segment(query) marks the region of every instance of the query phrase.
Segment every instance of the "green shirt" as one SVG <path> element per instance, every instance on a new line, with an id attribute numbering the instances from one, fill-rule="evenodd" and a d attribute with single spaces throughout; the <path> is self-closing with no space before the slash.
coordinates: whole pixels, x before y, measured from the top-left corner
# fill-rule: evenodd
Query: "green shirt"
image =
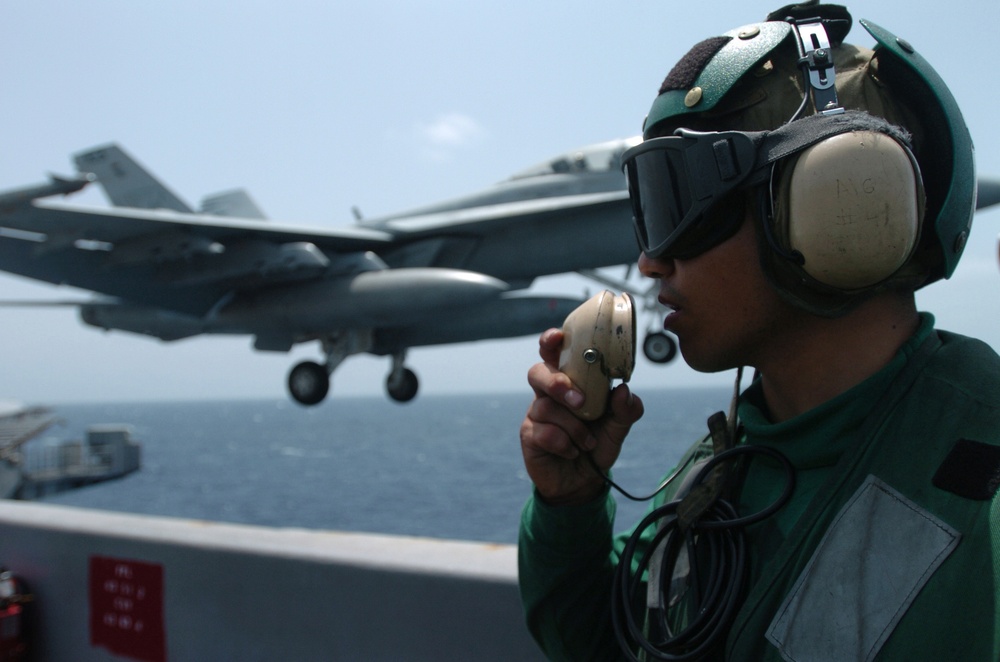
<path id="1" fill-rule="evenodd" d="M 728 635 L 727 660 L 817 659 L 920 660 L 996 660 L 1000 654 L 1000 626 L 997 609 L 1000 568 L 1000 500 L 995 498 L 1000 472 L 1000 358 L 983 343 L 933 329 L 933 317 L 924 314 L 920 329 L 887 367 L 850 391 L 788 422 L 770 424 L 757 383 L 742 394 L 739 409 L 747 443 L 780 449 L 796 467 L 796 488 L 791 501 L 769 519 L 747 528 L 751 569 L 748 594 Z M 610 619 L 610 585 L 618 555 L 627 536 L 613 537 L 614 500 L 607 495 L 586 505 L 557 508 L 531 498 L 523 511 L 520 541 L 520 580 L 528 627 L 548 656 L 555 660 L 611 660 L 620 658 Z M 772 503 L 784 485 L 783 470 L 768 460 L 752 461 L 737 505 L 742 515 Z M 686 467 L 712 452 L 708 443 L 698 443 L 680 462 Z M 669 488 L 653 506 L 673 498 Z"/>

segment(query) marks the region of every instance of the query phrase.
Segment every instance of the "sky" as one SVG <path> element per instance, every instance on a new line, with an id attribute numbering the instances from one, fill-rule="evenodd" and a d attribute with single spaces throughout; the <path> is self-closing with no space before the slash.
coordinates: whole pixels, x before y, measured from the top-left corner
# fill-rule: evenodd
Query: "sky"
<path id="1" fill-rule="evenodd" d="M 39 183 L 51 172 L 72 175 L 71 153 L 116 141 L 191 205 L 220 190 L 244 187 L 273 221 L 332 228 L 351 226 L 353 206 L 372 218 L 479 190 L 557 154 L 591 143 L 635 135 L 664 75 L 695 42 L 762 19 L 780 3 L 722 0 L 708 4 L 670 0 L 632 0 L 628 3 L 503 0 L 401 2 L 397 0 L 244 2 L 97 0 L 52 0 L 0 4 L 0 73 L 4 118 L 0 125 L 0 190 Z M 172 343 L 84 326 L 71 308 L 0 308 L 0 398 L 35 403 L 103 402 L 286 397 L 285 376 L 294 362 L 321 358 L 317 343 L 299 346 L 289 354 L 253 352 L 249 337 L 204 337 Z M 1000 22 L 1000 2 L 971 0 L 947 6 L 916 0 L 869 0 L 848 5 L 856 19 L 866 18 L 908 40 L 933 64 L 957 97 L 976 143 L 979 175 L 1000 177 L 1000 133 L 996 123 L 993 31 Z M 940 327 L 981 338 L 1000 350 L 1000 269 L 997 258 L 1000 209 L 978 214 L 964 259 L 953 278 L 918 293 L 920 307 L 934 312 Z M 410 350 L 407 363 L 421 377 L 421 394 L 523 391 L 530 398 L 524 374 L 537 359 L 537 340 L 529 338 Z M 331 396 L 382 395 L 389 359 L 356 355 L 334 373 Z M 632 382 L 635 388 L 727 385 L 733 375 L 699 375 L 680 363 L 656 367 L 640 357 Z M 0 274 L 0 299 L 80 299 L 84 293 Z M 531 292 L 582 296 L 601 287 L 576 275 L 539 279 Z M 66 201 L 106 206 L 97 186 Z M 856 23 L 847 41 L 872 45 L 871 37 Z"/>

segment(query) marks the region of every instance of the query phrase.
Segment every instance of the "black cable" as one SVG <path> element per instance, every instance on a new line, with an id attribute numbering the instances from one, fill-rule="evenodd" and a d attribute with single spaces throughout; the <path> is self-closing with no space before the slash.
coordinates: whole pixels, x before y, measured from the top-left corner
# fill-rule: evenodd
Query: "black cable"
<path id="1" fill-rule="evenodd" d="M 655 490 L 650 494 L 642 497 L 633 495 L 616 483 L 599 467 L 591 454 L 581 450 L 579 451 L 584 454 L 592 468 L 605 482 L 609 486 L 614 489 L 627 499 L 638 502 L 651 500 L 662 491 L 679 475 L 684 466 L 678 466 L 669 476 L 665 478 Z"/>
<path id="2" fill-rule="evenodd" d="M 617 639 L 628 660 L 698 660 L 715 650 L 724 640 L 743 599 L 748 572 L 748 559 L 744 528 L 771 516 L 790 499 L 795 483 L 794 467 L 782 453 L 767 447 L 744 445 L 727 450 L 711 458 L 695 477 L 692 488 L 702 483 L 717 465 L 740 455 L 761 454 L 778 460 L 785 470 L 787 481 L 782 493 L 772 504 L 758 512 L 740 518 L 733 504 L 718 497 L 684 529 L 676 512 L 683 499 L 672 501 L 653 510 L 643 518 L 628 540 L 619 560 L 612 584 L 612 618 Z M 642 578 L 662 543 L 662 558 L 658 563 L 660 585 L 656 588 L 656 605 L 648 608 Z M 684 587 L 678 594 L 671 588 L 682 554 L 689 566 Z M 632 572 L 642 535 L 654 525 L 657 530 Z M 671 615 L 688 622 L 676 634 L 671 624 Z M 685 614 L 677 614 L 679 608 L 687 609 Z M 645 659 L 638 656 L 640 650 L 645 652 Z"/>

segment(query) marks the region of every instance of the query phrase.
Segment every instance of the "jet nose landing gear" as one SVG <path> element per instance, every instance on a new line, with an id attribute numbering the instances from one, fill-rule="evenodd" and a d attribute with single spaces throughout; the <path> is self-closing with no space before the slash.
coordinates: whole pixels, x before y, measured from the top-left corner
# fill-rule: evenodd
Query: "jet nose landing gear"
<path id="1" fill-rule="evenodd" d="M 645 337 L 643 344 L 643 352 L 647 359 L 654 363 L 663 364 L 670 362 L 677 355 L 677 344 L 671 337 L 664 333 L 660 332 L 649 332 Z"/>

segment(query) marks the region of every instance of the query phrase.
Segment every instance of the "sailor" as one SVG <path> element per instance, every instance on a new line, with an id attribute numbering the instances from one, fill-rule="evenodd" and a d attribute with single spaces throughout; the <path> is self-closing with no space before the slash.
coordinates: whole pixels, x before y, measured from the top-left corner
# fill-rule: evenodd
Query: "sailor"
<path id="1" fill-rule="evenodd" d="M 844 6 L 808 3 L 780 8 L 763 21 L 699 42 L 669 71 L 643 124 L 644 141 L 623 154 L 640 246 L 639 270 L 659 283 L 659 299 L 669 310 L 663 326 L 677 336 L 684 361 L 700 372 L 748 369 L 745 391 L 739 379 L 730 415 L 713 419 L 713 433 L 691 447 L 632 533 L 615 537 L 611 470 L 629 431 L 647 406 L 624 383 L 614 388 L 604 418 L 588 423 L 573 415 L 585 397 L 557 367 L 562 333 L 551 329 L 540 337 L 541 362 L 528 371 L 535 397 L 521 426 L 521 448 L 534 491 L 522 514 L 519 548 L 520 584 L 528 628 L 552 660 L 1000 660 L 1000 543 L 1000 446 L 1000 357 L 978 340 L 937 329 L 932 314 L 916 310 L 914 291 L 953 275 L 968 236 L 975 202 L 973 146 L 959 108 L 944 82 L 911 44 L 873 23 L 861 20 L 861 36 L 873 49 L 843 43 L 854 21 Z"/>

